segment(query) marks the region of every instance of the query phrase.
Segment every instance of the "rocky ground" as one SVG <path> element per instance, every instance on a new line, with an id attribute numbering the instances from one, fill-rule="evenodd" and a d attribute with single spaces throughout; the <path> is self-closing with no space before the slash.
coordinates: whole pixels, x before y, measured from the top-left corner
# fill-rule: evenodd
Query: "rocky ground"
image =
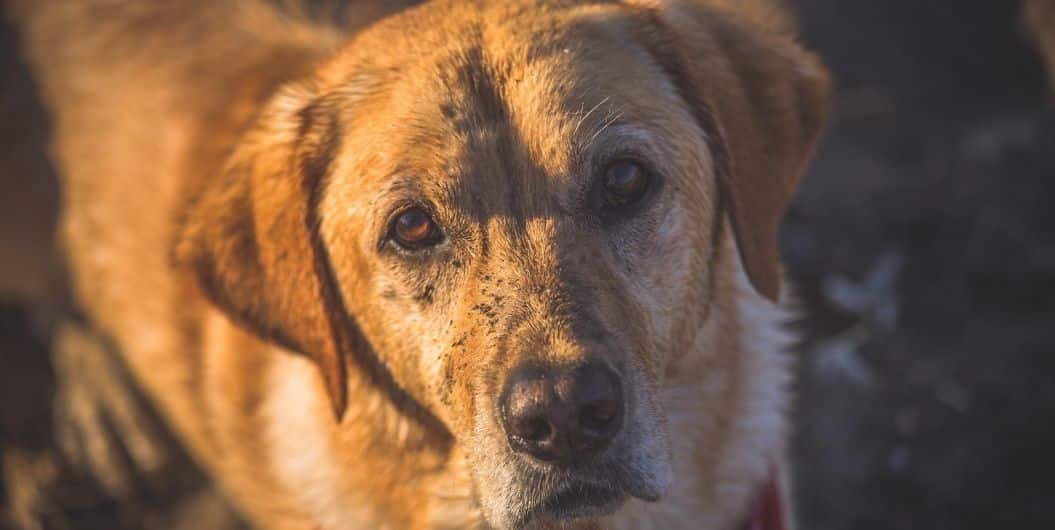
<path id="1" fill-rule="evenodd" d="M 1055 467 L 1055 181 L 1055 123 L 1039 62 L 1018 31 L 1017 3 L 1009 0 L 931 0 L 927 2 L 856 0 L 798 0 L 805 40 L 823 55 L 837 79 L 838 91 L 828 137 L 784 227 L 783 244 L 787 263 L 800 288 L 804 315 L 798 323 L 806 338 L 799 349 L 797 430 L 795 444 L 800 527 L 813 530 L 1055 528 L 1050 476 Z M 179 453 L 171 457 L 163 483 L 145 482 L 130 495 L 132 502 L 114 503 L 103 485 L 48 453 L 59 437 L 47 419 L 56 370 L 31 332 L 34 321 L 20 306 L 0 306 L 0 442 L 4 450 L 3 470 L 16 486 L 0 493 L 0 503 L 15 507 L 23 496 L 45 492 L 37 514 L 43 529 L 214 528 L 231 516 L 201 491 L 203 480 Z M 9 27 L 0 41 L 3 62 L 0 95 L 7 103 L 30 87 L 20 80 Z M 21 113 L 33 103 L 16 101 Z"/>
<path id="2" fill-rule="evenodd" d="M 784 228 L 786 260 L 805 292 L 807 342 L 803 345 L 799 373 L 798 493 L 804 529 L 914 529 L 1055 528 L 1050 471 L 1055 469 L 1055 184 L 1055 113 L 1046 106 L 1042 70 L 1020 35 L 1015 2 L 943 0 L 916 3 L 861 0 L 800 0 L 805 39 L 823 55 L 837 77 L 839 92 L 828 138 Z"/>

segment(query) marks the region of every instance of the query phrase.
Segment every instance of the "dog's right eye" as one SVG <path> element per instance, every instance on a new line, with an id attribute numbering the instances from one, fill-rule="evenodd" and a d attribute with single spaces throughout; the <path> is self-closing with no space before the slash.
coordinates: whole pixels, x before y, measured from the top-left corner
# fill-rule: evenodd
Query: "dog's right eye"
<path id="1" fill-rule="evenodd" d="M 619 160 L 609 166 L 605 172 L 603 183 L 607 203 L 611 206 L 624 206 L 639 200 L 648 190 L 650 179 L 648 173 L 638 163 L 627 160 Z"/>
<path id="2" fill-rule="evenodd" d="M 418 250 L 439 243 L 442 239 L 442 233 L 428 213 L 417 207 L 411 207 L 401 212 L 394 219 L 390 231 L 390 238 L 406 250 Z"/>
<path id="3" fill-rule="evenodd" d="M 617 211 L 623 211 L 635 205 L 647 197 L 654 186 L 654 175 L 641 164 L 631 159 L 617 159 L 606 167 L 600 182 L 603 203 L 603 207 L 610 213 Z"/>

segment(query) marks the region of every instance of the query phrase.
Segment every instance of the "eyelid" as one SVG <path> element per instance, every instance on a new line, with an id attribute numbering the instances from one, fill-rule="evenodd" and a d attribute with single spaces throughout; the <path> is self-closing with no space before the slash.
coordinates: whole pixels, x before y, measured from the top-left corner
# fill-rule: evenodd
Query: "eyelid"
<path id="1" fill-rule="evenodd" d="M 639 125 L 623 123 L 617 123 L 607 128 L 593 141 L 593 145 L 586 146 L 583 153 L 587 168 L 594 176 L 614 160 L 621 157 L 631 159 L 636 161 L 656 175 L 666 174 L 665 168 L 661 168 L 658 162 L 664 159 L 664 150 L 658 139 L 657 134 Z"/>
<path id="2" fill-rule="evenodd" d="M 594 189 L 598 185 L 603 183 L 605 172 L 611 165 L 619 161 L 629 161 L 637 164 L 647 173 L 653 177 L 653 180 L 661 180 L 664 174 L 656 165 L 652 163 L 650 158 L 644 155 L 638 150 L 627 148 L 617 150 L 612 150 L 606 157 L 596 160 L 591 166 L 590 172 L 591 176 L 588 186 L 589 189 Z"/>

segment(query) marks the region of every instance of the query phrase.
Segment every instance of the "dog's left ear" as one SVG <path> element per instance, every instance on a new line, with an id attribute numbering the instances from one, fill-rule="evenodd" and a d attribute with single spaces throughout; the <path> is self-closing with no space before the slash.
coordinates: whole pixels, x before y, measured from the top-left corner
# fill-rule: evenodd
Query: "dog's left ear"
<path id="1" fill-rule="evenodd" d="M 195 275 L 204 294 L 235 323 L 265 339 L 309 357 L 319 369 L 338 419 L 346 408 L 346 361 L 358 344 L 331 271 L 326 248 L 319 235 L 317 209 L 324 178 L 337 149 L 340 134 L 336 112 L 308 85 L 291 85 L 272 98 L 254 124 L 236 146 L 224 168 L 208 180 L 187 211 L 174 251 L 176 263 L 187 268 Z"/>
<path id="2" fill-rule="evenodd" d="M 630 2 L 646 19 L 643 38 L 692 109 L 712 149 L 718 180 L 727 203 L 742 262 L 750 280 L 757 291 L 773 301 L 779 300 L 781 275 L 778 242 L 779 224 L 804 173 L 824 126 L 830 89 L 829 76 L 817 58 L 797 45 L 785 22 L 768 2 L 746 1 L 639 0 Z"/>

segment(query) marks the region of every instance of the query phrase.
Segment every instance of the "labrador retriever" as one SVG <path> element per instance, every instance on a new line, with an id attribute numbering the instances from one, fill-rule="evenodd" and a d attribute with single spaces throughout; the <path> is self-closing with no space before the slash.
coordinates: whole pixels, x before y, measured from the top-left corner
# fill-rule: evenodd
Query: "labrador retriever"
<path id="1" fill-rule="evenodd" d="M 53 154 L 64 186 L 60 234 L 75 299 L 92 325 L 115 344 L 135 377 L 197 460 L 257 527 L 284 530 L 494 528 L 785 530 L 791 528 L 786 451 L 789 369 L 786 301 L 777 243 L 777 229 L 825 123 L 829 80 L 819 60 L 801 47 L 780 6 L 756 0 L 581 0 L 437 1 L 400 11 L 386 3 L 352 5 L 343 23 L 326 23 L 265 1 L 116 2 L 109 0 L 12 0 L 9 5 L 54 122 Z"/>

